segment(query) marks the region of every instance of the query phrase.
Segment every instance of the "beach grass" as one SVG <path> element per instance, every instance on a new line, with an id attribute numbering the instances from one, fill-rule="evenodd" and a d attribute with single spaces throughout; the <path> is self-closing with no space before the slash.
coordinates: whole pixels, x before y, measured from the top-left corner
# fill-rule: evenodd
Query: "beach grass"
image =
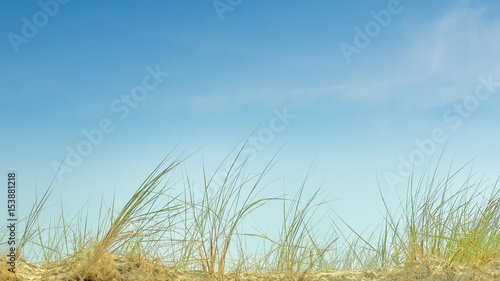
<path id="1" fill-rule="evenodd" d="M 202 183 L 194 182 L 184 163 L 187 157 L 168 155 L 147 177 L 122 208 L 117 210 L 115 200 L 108 206 L 101 200 L 98 223 L 95 228 L 89 224 L 88 205 L 70 217 L 61 206 L 58 216 L 52 214 L 48 228 L 42 226 L 39 219 L 55 187 L 52 183 L 36 201 L 29 215 L 23 221 L 24 227 L 17 243 L 16 262 L 16 273 L 9 272 L 7 262 L 0 269 L 0 280 L 285 280 L 493 280 L 500 275 L 500 194 L 498 180 L 491 183 L 475 175 L 469 163 L 457 169 L 448 168 L 443 175 L 440 164 L 429 166 L 418 176 L 412 173 L 408 181 L 407 189 L 401 196 L 397 207 L 385 197 L 379 186 L 384 210 L 381 227 L 368 235 L 356 231 L 333 211 L 332 202 L 326 200 L 318 187 L 308 187 L 308 174 L 295 193 L 288 194 L 286 184 L 282 186 L 283 193 L 275 196 L 262 196 L 266 176 L 275 163 L 274 157 L 260 172 L 252 173 L 246 172 L 250 157 L 242 157 L 242 148 L 235 151 L 235 156 L 224 159 L 227 169 L 222 168 L 223 164 L 212 174 L 202 171 Z M 275 234 L 260 230 L 252 232 L 243 231 L 241 226 L 259 209 L 272 204 L 281 205 L 280 223 Z M 175 191 L 173 175 L 177 172 L 182 173 L 183 191 Z M 266 246 L 259 250 L 246 243 L 247 238 L 256 240 Z M 224 176 L 222 181 L 214 179 L 222 171 Z M 4 241 L 2 248 L 6 254 L 9 246 Z M 305 190 L 315 190 L 308 197 Z M 3 231 L 3 242 L 8 233 Z"/>

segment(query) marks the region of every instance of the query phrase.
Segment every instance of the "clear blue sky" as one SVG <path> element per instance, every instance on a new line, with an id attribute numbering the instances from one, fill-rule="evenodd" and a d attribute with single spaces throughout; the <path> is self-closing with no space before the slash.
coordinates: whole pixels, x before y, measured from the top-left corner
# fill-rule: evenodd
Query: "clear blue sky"
<path id="1" fill-rule="evenodd" d="M 103 193 L 110 200 L 116 190 L 120 201 L 125 201 L 157 163 L 179 142 L 179 150 L 194 151 L 201 148 L 209 171 L 255 130 L 257 155 L 251 165 L 257 170 L 285 145 L 268 180 L 284 178 L 291 191 L 297 188 L 312 162 L 311 191 L 322 183 L 336 211 L 359 228 L 373 224 L 382 209 L 378 195 L 377 181 L 390 196 L 405 189 L 405 161 L 416 162 L 417 169 L 438 157 L 446 142 L 444 167 L 455 157 L 456 167 L 475 157 L 475 170 L 490 177 L 500 174 L 498 141 L 500 137 L 500 3 L 496 1 L 393 1 L 226 1 L 159 1 L 42 1 L 5 1 L 0 12 L 0 76 L 2 108 L 0 112 L 0 171 L 19 171 L 21 215 L 27 215 L 34 199 L 34 190 L 43 191 L 54 175 L 54 167 L 64 159 L 70 160 L 56 185 L 56 204 L 60 193 L 67 208 L 74 210 L 86 203 L 97 204 Z M 201 152 L 190 158 L 192 174 L 200 174 Z M 280 184 L 266 189 L 265 194 L 281 194 Z M 72 159 L 67 152 L 79 154 L 80 160 Z"/>

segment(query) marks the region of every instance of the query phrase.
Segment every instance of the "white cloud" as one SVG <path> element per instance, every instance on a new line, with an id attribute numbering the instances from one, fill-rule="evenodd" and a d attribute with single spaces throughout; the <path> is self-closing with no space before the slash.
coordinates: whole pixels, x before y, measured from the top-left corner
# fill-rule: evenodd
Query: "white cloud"
<path id="1" fill-rule="evenodd" d="M 404 106 L 425 109 L 447 105 L 470 95 L 476 86 L 478 77 L 493 74 L 496 80 L 500 80 L 500 57 L 498 53 L 500 46 L 500 20 L 488 16 L 488 6 L 474 7 L 469 0 L 461 0 L 432 20 L 424 21 L 422 15 L 413 14 L 409 6 L 401 22 L 395 23 L 400 27 L 386 31 L 394 33 L 387 37 L 392 39 L 383 43 L 386 48 L 382 49 L 374 43 L 363 50 L 367 55 L 345 75 L 343 65 L 337 68 L 338 74 L 332 69 L 331 77 L 336 77 L 334 82 L 321 84 L 326 79 L 314 79 L 315 73 L 311 72 L 309 77 L 296 77 L 303 82 L 299 88 L 295 82 L 265 86 L 242 85 L 236 90 L 208 91 L 189 98 L 189 103 L 197 107 L 212 108 L 238 107 L 249 104 L 258 104 L 272 107 L 285 101 L 290 102 L 303 103 L 321 98 L 331 98 L 337 100 L 351 100 L 373 104 L 396 102 Z M 311 81 L 323 81 L 315 85 Z M 399 35 L 397 30 L 403 30 Z"/>
<path id="2" fill-rule="evenodd" d="M 386 57 L 396 56 L 400 61 L 393 63 L 389 63 L 380 67 L 379 71 L 375 71 L 368 77 L 356 77 L 357 83 L 351 82 L 351 86 L 344 94 L 345 98 L 354 99 L 388 101 L 394 100 L 423 108 L 429 108 L 445 105 L 471 94 L 477 82 L 477 77 L 492 74 L 500 79 L 498 50 L 500 46 L 500 24 L 498 20 L 492 21 L 486 17 L 487 7 L 475 8 L 471 7 L 470 1 L 460 1 L 457 5 L 434 20 L 429 22 L 414 22 L 406 28 L 406 37 L 409 43 L 406 50 L 387 50 Z"/>

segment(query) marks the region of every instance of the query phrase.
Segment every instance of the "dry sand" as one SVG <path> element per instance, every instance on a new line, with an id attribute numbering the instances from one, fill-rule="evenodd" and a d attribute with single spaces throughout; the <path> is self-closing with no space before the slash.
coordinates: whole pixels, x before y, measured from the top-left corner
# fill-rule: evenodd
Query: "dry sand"
<path id="1" fill-rule="evenodd" d="M 106 257 L 86 271 L 86 276 L 82 276 L 83 265 L 76 266 L 68 264 L 34 265 L 18 260 L 17 276 L 7 271 L 5 262 L 0 271 L 0 281 L 7 280 L 70 280 L 101 281 L 111 280 L 115 281 L 136 280 L 177 280 L 181 281 L 210 280 L 218 280 L 205 273 L 193 271 L 189 272 L 177 272 L 171 268 L 166 268 L 144 261 L 135 261 Z M 451 266 L 438 262 L 427 262 L 422 264 L 410 263 L 403 266 L 387 269 L 356 271 L 343 271 L 312 273 L 300 278 L 288 278 L 283 274 L 272 274 L 262 275 L 249 273 L 240 275 L 228 274 L 225 280 L 257 281 L 264 280 L 276 281 L 283 280 L 337 281 L 346 280 L 352 281 L 356 280 L 363 281 L 388 281 L 411 280 L 428 281 L 432 280 L 443 281 L 488 280 L 500 280 L 500 261 L 495 261 L 482 266 L 462 264 L 455 264 Z"/>

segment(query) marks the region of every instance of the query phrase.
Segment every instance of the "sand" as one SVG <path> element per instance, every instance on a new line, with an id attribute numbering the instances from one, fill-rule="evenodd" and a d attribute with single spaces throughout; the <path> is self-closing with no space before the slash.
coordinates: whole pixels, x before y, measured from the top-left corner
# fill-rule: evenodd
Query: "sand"
<path id="1" fill-rule="evenodd" d="M 146 261 L 117 259 L 109 257 L 105 257 L 85 272 L 83 264 L 66 264 L 34 265 L 22 260 L 18 262 L 17 275 L 8 272 L 4 263 L 0 271 L 0 280 L 27 280 L 31 281 L 46 280 L 70 280 L 101 281 L 111 280 L 115 281 L 136 280 L 177 280 L 181 281 L 210 280 L 218 280 L 208 274 L 200 271 L 178 272 L 172 268 L 162 267 Z M 482 266 L 467 264 L 453 264 L 449 266 L 441 262 L 409 263 L 403 266 L 387 269 L 355 271 L 343 271 L 310 273 L 304 276 L 294 276 L 288 277 L 281 273 L 264 275 L 251 273 L 241 274 L 226 274 L 225 280 L 258 281 L 263 280 L 276 281 L 281 280 L 344 281 L 390 281 L 409 280 L 432 281 L 500 280 L 500 261 L 494 261 Z"/>

